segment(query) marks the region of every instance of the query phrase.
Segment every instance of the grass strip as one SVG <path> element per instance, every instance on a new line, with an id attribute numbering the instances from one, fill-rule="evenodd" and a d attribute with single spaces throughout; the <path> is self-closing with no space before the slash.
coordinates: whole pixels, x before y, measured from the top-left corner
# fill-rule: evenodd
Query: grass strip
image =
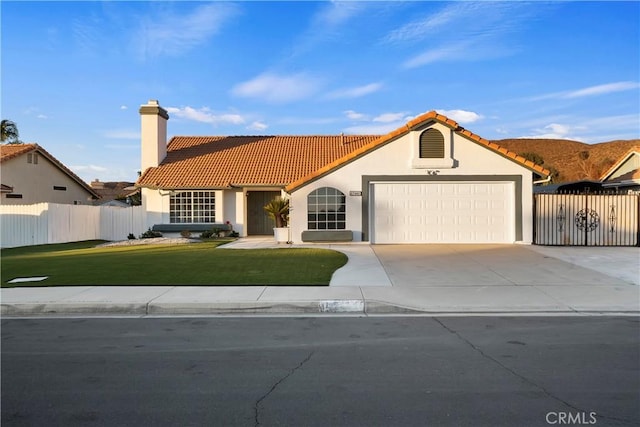
<path id="1" fill-rule="evenodd" d="M 49 245 L 4 249 L 0 251 L 2 262 L 2 287 L 31 287 L 85 285 L 111 285 L 120 286 L 143 285 L 202 285 L 206 286 L 227 285 L 298 285 L 327 286 L 333 273 L 347 262 L 347 256 L 333 250 L 308 248 L 256 249 L 219 249 L 220 242 L 216 241 L 181 245 L 168 245 L 162 244 L 131 246 L 94 247 L 98 242 L 92 241 L 57 245 Z M 5 282 L 18 277 L 28 277 L 49 276 L 46 281 L 9 284 Z"/>

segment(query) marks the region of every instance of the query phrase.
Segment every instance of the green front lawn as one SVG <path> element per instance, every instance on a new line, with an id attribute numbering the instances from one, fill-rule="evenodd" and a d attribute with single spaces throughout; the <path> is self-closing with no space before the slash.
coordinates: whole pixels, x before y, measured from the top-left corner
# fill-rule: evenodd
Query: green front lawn
<path id="1" fill-rule="evenodd" d="M 348 262 L 346 255 L 332 250 L 299 248 L 241 250 L 237 249 L 220 249 L 216 247 L 225 242 L 216 241 L 183 245 L 156 245 L 122 246 L 95 248 L 96 241 L 54 245 L 49 245 L 4 249 L 0 251 L 1 261 L 2 287 L 68 285 L 304 285 L 328 285 L 333 272 Z M 49 276 L 46 281 L 9 284 L 5 282 L 18 277 L 30 277 Z"/>

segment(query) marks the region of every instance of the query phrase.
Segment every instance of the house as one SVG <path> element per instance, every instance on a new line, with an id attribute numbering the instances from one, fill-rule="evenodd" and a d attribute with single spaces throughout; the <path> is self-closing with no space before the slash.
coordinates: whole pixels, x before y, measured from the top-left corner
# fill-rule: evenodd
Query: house
<path id="1" fill-rule="evenodd" d="M 98 194 L 100 198 L 94 202 L 94 205 L 102 206 L 123 207 L 127 207 L 139 205 L 140 194 L 140 190 L 134 187 L 135 183 L 122 181 L 116 182 L 104 182 L 96 179 L 90 183 L 91 188 Z"/>
<path id="2" fill-rule="evenodd" d="M 0 157 L 2 189 L 1 198 L 3 204 L 31 204 L 45 202 L 65 204 L 89 204 L 99 197 L 91 187 L 38 144 L 22 144 L 6 144 L 0 145 Z"/>
<path id="3" fill-rule="evenodd" d="M 614 189 L 620 193 L 636 194 L 640 193 L 640 147 L 635 147 L 622 156 L 609 170 L 604 173 L 600 180 L 604 189 Z"/>
<path id="4" fill-rule="evenodd" d="M 159 230 L 194 231 L 204 226 L 229 222 L 241 236 L 272 234 L 272 225 L 261 208 L 275 195 L 284 195 L 290 198 L 290 238 L 293 242 L 346 241 L 384 243 L 532 243 L 532 187 L 535 178 L 549 176 L 549 171 L 461 127 L 454 121 L 435 112 L 423 114 L 390 133 L 380 136 L 345 135 L 323 136 L 252 136 L 174 137 L 166 143 L 168 113 L 153 99 L 140 108 L 142 136 L 142 174 L 137 184 L 142 190 L 142 201 L 147 213 L 147 225 Z"/>

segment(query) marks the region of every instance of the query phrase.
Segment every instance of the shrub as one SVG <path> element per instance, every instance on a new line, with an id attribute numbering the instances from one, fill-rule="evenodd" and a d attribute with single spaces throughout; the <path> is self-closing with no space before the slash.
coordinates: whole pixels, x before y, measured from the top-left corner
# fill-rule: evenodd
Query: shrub
<path id="1" fill-rule="evenodd" d="M 130 240 L 135 240 L 136 238 L 134 234 L 133 233 L 129 233 L 128 237 L 126 237 Z"/>
<path id="2" fill-rule="evenodd" d="M 186 238 L 190 238 L 191 236 L 191 232 L 188 230 L 182 230 L 180 233 L 181 237 Z"/>
<path id="3" fill-rule="evenodd" d="M 233 237 L 235 238 L 239 237 L 239 233 L 235 231 L 231 231 L 231 234 L 230 232 L 229 237 Z"/>
<path id="4" fill-rule="evenodd" d="M 213 234 L 213 230 L 205 230 L 207 231 L 203 231 L 200 235 L 200 238 L 204 239 L 211 238 Z"/>
<path id="5" fill-rule="evenodd" d="M 140 235 L 140 239 L 162 237 L 162 233 L 155 231 L 151 230 L 151 228 L 148 229 L 148 230 Z"/>

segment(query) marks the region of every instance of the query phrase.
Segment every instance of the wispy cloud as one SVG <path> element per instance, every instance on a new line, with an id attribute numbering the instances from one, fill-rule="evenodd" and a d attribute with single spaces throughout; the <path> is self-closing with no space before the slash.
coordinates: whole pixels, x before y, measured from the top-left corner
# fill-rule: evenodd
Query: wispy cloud
<path id="1" fill-rule="evenodd" d="M 379 114 L 372 118 L 370 116 L 356 112 L 352 110 L 348 110 L 344 112 L 347 118 L 354 122 L 357 122 L 343 129 L 345 133 L 354 134 L 359 134 L 374 135 L 385 134 L 401 126 L 412 118 L 407 112 L 387 112 Z"/>
<path id="2" fill-rule="evenodd" d="M 536 129 L 529 135 L 522 136 L 519 138 L 529 138 L 552 139 L 568 139 L 580 141 L 583 139 L 578 136 L 573 135 L 575 128 L 569 125 L 556 123 L 552 123 L 540 129 Z"/>
<path id="3" fill-rule="evenodd" d="M 595 143 L 608 141 L 614 139 L 627 139 L 640 137 L 640 126 L 637 115 L 633 114 L 618 115 L 597 117 L 579 116 L 570 116 L 541 118 L 538 126 L 529 127 L 531 123 L 514 124 L 520 129 L 520 138 L 570 139 L 588 143 Z M 519 132 L 511 130 L 509 134 Z M 547 124 L 543 124 L 545 119 Z"/>
<path id="4" fill-rule="evenodd" d="M 406 60 L 403 64 L 403 68 L 413 68 L 443 61 L 474 61 L 492 59 L 509 55 L 518 50 L 510 41 L 509 36 L 525 27 L 527 20 L 531 18 L 535 11 L 543 9 L 545 7 L 532 6 L 525 2 L 465 2 L 453 2 L 438 11 L 407 23 L 389 32 L 383 39 L 383 43 L 402 44 L 415 44 L 428 40 L 431 47 Z M 473 23 L 468 25 L 459 23 Z"/>
<path id="5" fill-rule="evenodd" d="M 188 120 L 216 125 L 221 124 L 227 124 L 240 125 L 246 123 L 246 118 L 239 114 L 233 113 L 214 114 L 208 107 L 203 107 L 198 109 L 188 106 L 184 107 L 168 107 L 167 112 L 176 117 Z"/>
<path id="6" fill-rule="evenodd" d="M 23 109 L 23 114 L 29 116 L 34 116 L 38 119 L 44 120 L 49 119 L 48 115 L 41 112 L 40 108 L 36 107 L 29 107 L 24 110 Z"/>
<path id="7" fill-rule="evenodd" d="M 369 119 L 368 115 L 361 113 L 359 113 L 353 110 L 347 110 L 343 112 L 348 119 L 355 121 L 369 120 Z"/>
<path id="8" fill-rule="evenodd" d="M 345 88 L 333 91 L 327 94 L 328 99 L 355 98 L 361 97 L 379 91 L 383 86 L 381 82 L 376 82 L 365 85 L 349 88 Z"/>
<path id="9" fill-rule="evenodd" d="M 615 82 L 592 86 L 575 90 L 550 93 L 530 98 L 531 101 L 535 101 L 553 99 L 570 99 L 602 95 L 631 90 L 636 90 L 640 88 L 640 83 L 631 81 L 623 81 L 619 82 Z"/>
<path id="10" fill-rule="evenodd" d="M 157 16 L 149 16 L 142 19 L 139 28 L 134 37 L 134 43 L 137 54 L 141 60 L 162 56 L 176 56 L 184 53 L 204 43 L 214 35 L 219 32 L 222 27 L 238 14 L 239 10 L 236 5 L 224 2 L 214 2 L 199 6 L 190 13 L 186 14 L 177 14 L 174 9 L 164 11 Z"/>
<path id="11" fill-rule="evenodd" d="M 236 96 L 250 98 L 255 98 L 272 103 L 285 103 L 297 101 L 308 97 L 316 93 L 319 89 L 321 85 L 321 79 L 303 73 L 287 75 L 280 75 L 269 73 L 264 73 L 252 79 L 234 86 L 230 93 Z"/>
<path id="12" fill-rule="evenodd" d="M 449 43 L 443 46 L 427 50 L 404 61 L 402 67 L 408 69 L 415 68 L 438 62 L 463 61 L 477 61 L 494 59 L 510 55 L 514 52 L 514 49 L 498 44 L 500 43 L 493 44 L 489 41 L 485 42 L 481 37 L 475 39 Z"/>
<path id="13" fill-rule="evenodd" d="M 440 114 L 444 115 L 457 122 L 461 124 L 466 124 L 476 122 L 484 117 L 477 113 L 472 111 L 460 110 L 439 110 L 435 110 Z"/>
<path id="14" fill-rule="evenodd" d="M 384 41 L 393 43 L 423 40 L 433 34 L 447 28 L 451 24 L 458 21 L 466 15 L 469 15 L 477 9 L 478 4 L 470 2 L 462 2 L 452 4 L 437 12 L 426 16 L 420 19 L 412 21 L 388 33 Z"/>
<path id="15" fill-rule="evenodd" d="M 247 128 L 249 130 L 261 132 L 265 130 L 269 127 L 268 125 L 260 121 L 254 121 L 254 122 L 250 124 Z"/>
<path id="16" fill-rule="evenodd" d="M 96 16 L 92 15 L 90 16 L 85 16 L 81 19 L 74 20 L 71 26 L 74 41 L 79 50 L 84 54 L 94 56 L 101 50 L 99 47 L 104 45 L 105 41 L 105 37 L 101 30 L 104 26 L 104 21 Z"/>
<path id="17" fill-rule="evenodd" d="M 371 121 L 381 123 L 387 123 L 396 122 L 408 119 L 406 112 L 387 112 L 389 113 L 384 113 L 377 116 Z"/>
<path id="18" fill-rule="evenodd" d="M 342 39 L 342 31 L 351 20 L 362 14 L 371 7 L 372 2 L 342 1 L 320 2 L 319 9 L 311 19 L 309 26 L 295 43 L 292 49 L 292 57 L 293 57 L 311 50 L 320 43 L 327 40 Z"/>

